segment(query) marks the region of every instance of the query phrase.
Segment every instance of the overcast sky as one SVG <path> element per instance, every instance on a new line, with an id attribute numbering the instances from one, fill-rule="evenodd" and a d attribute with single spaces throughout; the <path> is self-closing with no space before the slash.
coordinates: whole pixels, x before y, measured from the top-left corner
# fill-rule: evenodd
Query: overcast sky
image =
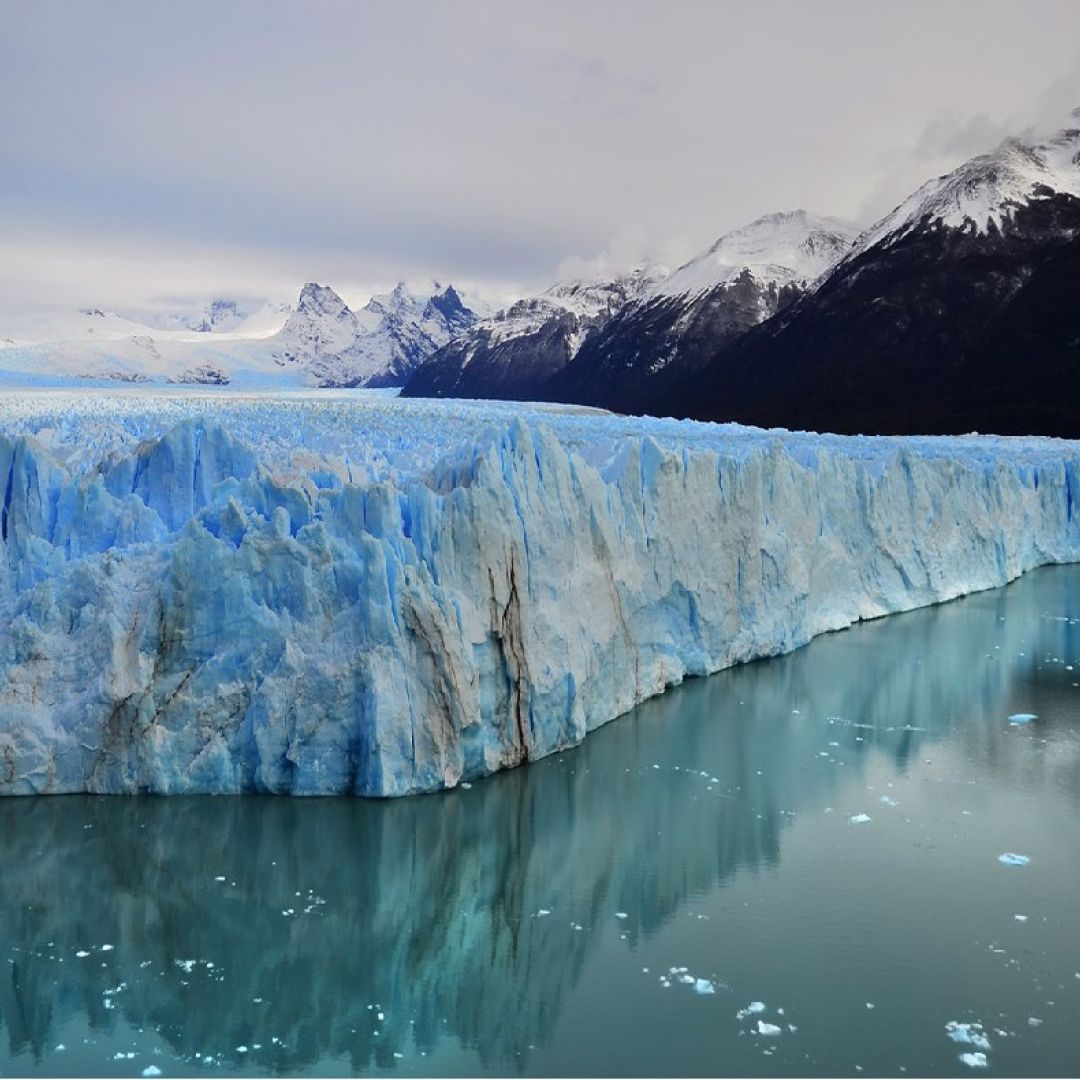
<path id="1" fill-rule="evenodd" d="M 0 311 L 28 304 L 134 306 L 220 294 L 290 299 L 303 280 L 325 281 L 352 299 L 402 278 L 462 281 L 501 296 L 545 286 L 561 275 L 656 258 L 674 264 L 761 213 L 798 207 L 869 223 L 921 183 L 1030 124 L 1060 126 L 1080 100 L 1080 4 L 1075 0 L 920 2 L 551 2 L 380 3 L 357 0 L 0 0 Z"/>

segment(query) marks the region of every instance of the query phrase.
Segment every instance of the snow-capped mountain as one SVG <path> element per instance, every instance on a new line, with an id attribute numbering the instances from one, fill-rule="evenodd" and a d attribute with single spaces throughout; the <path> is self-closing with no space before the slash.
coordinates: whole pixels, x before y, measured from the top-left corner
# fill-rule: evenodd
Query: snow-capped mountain
<path id="1" fill-rule="evenodd" d="M 1008 138 L 992 152 L 972 159 L 950 173 L 929 181 L 861 236 L 852 253 L 857 255 L 879 243 L 894 243 L 920 228 L 937 227 L 963 230 L 979 234 L 998 232 L 1015 217 L 1016 212 L 1036 200 L 1057 195 L 1080 197 L 1080 142 L 1075 128 L 1067 128 L 1044 140 Z M 1080 126 L 1080 108 L 1072 114 Z"/>
<path id="2" fill-rule="evenodd" d="M 475 322 L 477 317 L 464 303 L 452 285 L 427 297 L 413 295 L 402 282 L 389 294 L 373 297 L 363 309 L 354 313 L 333 289 L 311 282 L 303 287 L 297 306 L 273 341 L 275 355 L 283 364 L 304 366 L 320 386 L 400 386 L 425 359 Z"/>
<path id="3" fill-rule="evenodd" d="M 473 326 L 470 330 L 433 354 L 407 383 L 403 393 L 407 396 L 430 396 L 522 399 L 536 396 L 548 379 L 572 360 L 589 336 L 597 332 L 615 313 L 654 284 L 665 271 L 645 267 L 609 281 L 574 281 L 557 284 L 538 296 L 523 299 Z"/>
<path id="4" fill-rule="evenodd" d="M 716 349 L 770 318 L 814 286 L 815 282 L 848 251 L 859 229 L 850 223 L 797 210 L 767 215 L 722 236 L 710 248 L 655 284 L 623 309 L 584 344 L 577 356 L 547 382 L 541 394 L 545 399 L 577 402 L 640 412 L 651 411 L 657 381 L 682 378 L 708 361 Z"/>
<path id="5" fill-rule="evenodd" d="M 672 362 L 691 368 L 711 354 L 716 343 L 727 341 L 768 318 L 805 291 L 849 250 L 859 228 L 846 222 L 795 211 L 768 215 L 721 238 L 702 254 L 670 274 L 661 269 L 644 269 L 610 282 L 558 284 L 537 297 L 520 301 L 439 351 L 406 383 L 405 395 L 557 400 L 647 411 L 652 381 Z"/>
<path id="6" fill-rule="evenodd" d="M 858 232 L 858 226 L 840 219 L 817 216 L 801 210 L 766 215 L 721 237 L 707 250 L 655 285 L 651 293 L 653 297 L 696 297 L 731 284 L 748 272 L 761 286 L 775 285 L 780 288 L 791 284 L 806 288 L 846 254 Z"/>
<path id="7" fill-rule="evenodd" d="M 479 313 L 467 306 L 453 286 L 437 286 L 430 295 L 414 295 L 402 285 L 354 313 L 332 288 L 310 283 L 303 288 L 295 308 L 266 301 L 215 300 L 192 310 L 113 313 L 96 307 L 73 312 L 46 312 L 0 319 L 0 381 L 47 385 L 73 381 L 229 384 L 248 387 L 401 385 L 421 361 L 488 311 L 481 304 Z"/>
<path id="8" fill-rule="evenodd" d="M 928 183 L 859 237 L 849 254 L 808 295 L 729 346 L 719 346 L 691 378 L 664 379 L 651 396 L 651 409 L 677 415 L 844 432 L 965 432 L 971 430 L 1080 436 L 1080 270 L 1080 111 L 1073 125 L 1048 138 L 1014 138 Z"/>

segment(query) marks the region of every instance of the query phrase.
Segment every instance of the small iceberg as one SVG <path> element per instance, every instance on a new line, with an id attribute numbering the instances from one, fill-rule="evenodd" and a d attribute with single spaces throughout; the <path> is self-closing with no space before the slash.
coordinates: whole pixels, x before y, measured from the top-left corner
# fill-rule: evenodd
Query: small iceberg
<path id="1" fill-rule="evenodd" d="M 1008 721 L 1010 725 L 1020 725 L 1030 723 L 1038 719 L 1038 715 L 1029 713 L 1019 713 L 1009 716 Z"/>
<path id="2" fill-rule="evenodd" d="M 710 980 L 702 978 L 697 978 L 694 984 L 694 991 L 700 995 L 710 995 L 715 993 L 715 989 L 714 985 Z"/>
<path id="3" fill-rule="evenodd" d="M 987 1068 L 987 1058 L 985 1053 L 981 1052 L 970 1052 L 959 1055 L 960 1061 L 964 1064 L 972 1068 Z"/>
<path id="4" fill-rule="evenodd" d="M 998 859 L 999 863 L 1009 866 L 1018 867 L 1027 866 L 1031 859 L 1025 855 L 1009 852 L 999 855 Z"/>
<path id="5" fill-rule="evenodd" d="M 987 1051 L 991 1049 L 991 1045 L 985 1033 L 981 1023 L 962 1023 L 951 1020 L 946 1026 L 946 1030 L 950 1038 L 955 1042 L 971 1045 L 980 1050 Z"/>
<path id="6" fill-rule="evenodd" d="M 770 1037 L 778 1036 L 782 1033 L 782 1029 L 778 1026 L 759 1019 L 757 1025 L 757 1033 L 763 1036 Z"/>
<path id="7" fill-rule="evenodd" d="M 864 813 L 859 813 L 849 817 L 849 823 L 854 824 L 859 824 L 870 823 L 872 820 L 870 816 Z"/>
<path id="8" fill-rule="evenodd" d="M 765 1004 L 760 1001 L 752 1001 L 747 1007 L 738 1011 L 736 1015 L 737 1019 L 742 1020 L 750 1015 L 760 1013 L 765 1011 Z"/>

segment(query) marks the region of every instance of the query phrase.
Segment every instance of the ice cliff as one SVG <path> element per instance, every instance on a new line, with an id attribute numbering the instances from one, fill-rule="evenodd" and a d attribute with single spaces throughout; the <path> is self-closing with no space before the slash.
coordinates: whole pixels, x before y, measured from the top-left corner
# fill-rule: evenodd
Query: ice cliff
<path id="1" fill-rule="evenodd" d="M 107 403 L 74 394 L 64 399 L 25 399 L 0 407 L 0 545 L 0 792 L 271 792 L 394 795 L 438 789 L 574 745 L 588 732 L 683 678 L 796 648 L 823 631 L 1005 583 L 1037 564 L 1080 560 L 1080 444 L 1048 440 L 843 438 L 499 406 L 320 397 L 273 401 L 191 396 Z"/>

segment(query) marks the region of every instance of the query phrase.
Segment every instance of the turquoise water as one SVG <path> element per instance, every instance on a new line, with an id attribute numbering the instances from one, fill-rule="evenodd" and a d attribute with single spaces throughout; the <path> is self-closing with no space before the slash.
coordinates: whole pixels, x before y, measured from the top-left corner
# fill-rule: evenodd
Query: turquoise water
<path id="1" fill-rule="evenodd" d="M 985 1053 L 988 1074 L 1076 1075 L 1080 1057 L 1080 567 L 1038 571 L 1007 588 L 826 636 L 798 653 L 685 684 L 596 733 L 579 749 L 447 794 L 386 802 L 244 798 L 43 798 L 0 801 L 0 1075 L 45 1075 L 340 1074 L 902 1075 L 983 1073 L 959 1055 Z M 998 862 L 1011 851 L 1031 860 L 1022 867 Z"/>

